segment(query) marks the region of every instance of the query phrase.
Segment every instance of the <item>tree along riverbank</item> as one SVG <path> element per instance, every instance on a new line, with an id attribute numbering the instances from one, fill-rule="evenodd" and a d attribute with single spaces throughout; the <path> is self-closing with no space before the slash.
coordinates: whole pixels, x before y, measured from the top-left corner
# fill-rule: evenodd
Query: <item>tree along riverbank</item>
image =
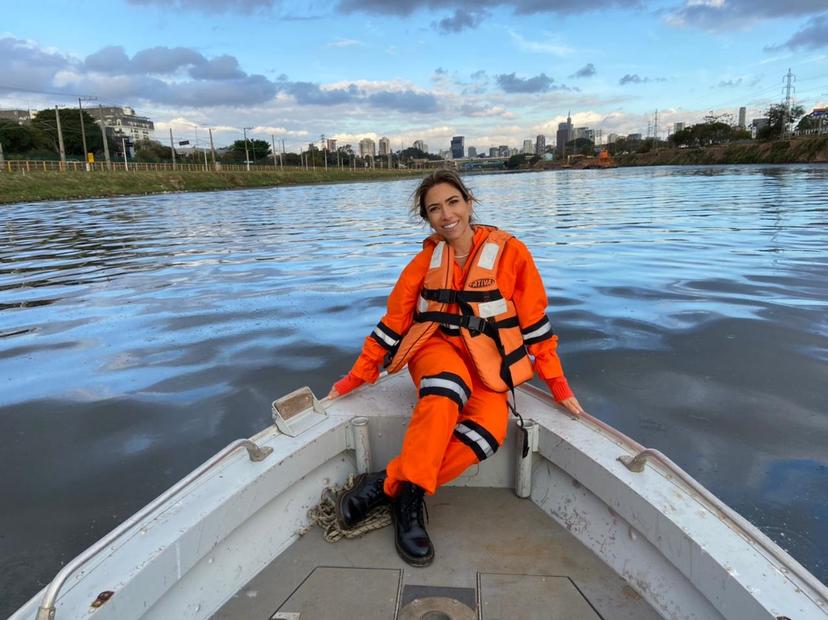
<path id="1" fill-rule="evenodd" d="M 305 170 L 297 169 L 281 171 L 253 171 L 225 172 L 203 171 L 130 171 L 96 172 L 48 171 L 14 172 L 0 171 L 0 204 L 49 200 L 79 199 L 189 191 L 205 191 L 323 183 L 357 182 L 371 180 L 386 180 L 422 176 L 425 171 L 412 169 L 356 169 Z"/>
<path id="2" fill-rule="evenodd" d="M 812 137 L 799 137 L 788 140 L 764 142 L 736 143 L 695 148 L 671 148 L 654 150 L 644 153 L 634 153 L 614 156 L 615 163 L 620 166 L 677 165 L 744 164 L 799 163 L 828 163 L 828 136 L 816 136 Z"/>

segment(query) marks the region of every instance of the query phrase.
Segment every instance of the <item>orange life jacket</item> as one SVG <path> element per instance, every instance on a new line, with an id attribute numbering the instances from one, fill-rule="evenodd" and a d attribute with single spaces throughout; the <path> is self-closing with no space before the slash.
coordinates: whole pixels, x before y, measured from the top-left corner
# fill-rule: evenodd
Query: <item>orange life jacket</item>
<path id="1" fill-rule="evenodd" d="M 433 246 L 430 262 L 414 315 L 414 322 L 391 356 L 386 368 L 390 374 L 400 370 L 428 340 L 439 326 L 462 337 L 481 381 L 491 390 L 505 392 L 530 379 L 534 373 L 523 339 L 514 304 L 510 299 L 504 299 L 497 285 L 498 266 L 505 245 L 513 235 L 488 226 L 491 232 L 470 258 L 472 262 L 461 290 L 452 289 L 454 250 L 438 235 L 433 235 L 424 241 L 424 247 Z"/>

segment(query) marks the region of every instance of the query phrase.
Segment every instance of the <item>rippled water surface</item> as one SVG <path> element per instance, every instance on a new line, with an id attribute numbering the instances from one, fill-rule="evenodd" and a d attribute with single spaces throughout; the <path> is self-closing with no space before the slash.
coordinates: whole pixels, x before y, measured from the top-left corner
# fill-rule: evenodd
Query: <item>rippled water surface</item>
<path id="1" fill-rule="evenodd" d="M 348 369 L 365 336 L 381 316 L 385 298 L 403 265 L 417 250 L 426 230 L 406 217 L 406 204 L 416 180 L 0 206 L 0 503 L 0 568 L 1 614 L 10 612 L 40 588 L 65 562 L 232 439 L 252 434 L 269 423 L 269 401 L 289 390 L 308 384 L 320 395 Z M 619 169 L 468 177 L 479 198 L 478 218 L 516 233 L 532 249 L 550 295 L 553 319 L 569 379 L 585 408 L 645 444 L 660 449 L 783 546 L 824 581 L 828 581 L 828 311 L 828 166 L 748 167 Z"/>

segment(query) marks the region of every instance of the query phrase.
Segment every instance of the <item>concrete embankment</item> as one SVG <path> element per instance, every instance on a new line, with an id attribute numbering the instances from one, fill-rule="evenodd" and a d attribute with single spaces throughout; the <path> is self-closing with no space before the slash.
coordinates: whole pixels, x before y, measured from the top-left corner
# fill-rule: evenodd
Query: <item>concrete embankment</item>
<path id="1" fill-rule="evenodd" d="M 374 180 L 386 180 L 421 176 L 424 172 L 419 170 L 348 169 L 316 170 L 298 170 L 221 172 L 189 171 L 118 171 L 108 172 L 60 171 L 0 172 L 0 204 L 32 201 L 77 199 L 189 191 L 204 191 L 324 183 L 356 182 Z"/>
<path id="2" fill-rule="evenodd" d="M 683 149 L 673 148 L 655 151 L 615 156 L 615 162 L 620 166 L 681 165 L 798 163 L 828 163 L 828 136 L 817 136 L 770 142 L 751 142 Z"/>

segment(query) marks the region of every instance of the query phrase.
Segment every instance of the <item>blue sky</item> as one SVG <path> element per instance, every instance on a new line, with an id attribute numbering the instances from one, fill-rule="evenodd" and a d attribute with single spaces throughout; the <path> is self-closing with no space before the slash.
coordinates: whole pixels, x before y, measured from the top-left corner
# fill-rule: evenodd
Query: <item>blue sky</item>
<path id="1" fill-rule="evenodd" d="M 466 135 L 466 144 L 482 150 L 501 143 L 516 146 L 542 132 L 552 141 L 557 125 L 571 108 L 574 123 L 611 133 L 645 132 L 657 109 L 662 137 L 673 122 L 697 123 L 708 111 L 736 114 L 739 106 L 748 106 L 748 120 L 783 98 L 783 78 L 789 66 L 796 77 L 795 99 L 807 108 L 828 105 L 828 0 L 519 0 L 509 3 L 490 0 L 333 0 L 300 4 L 267 0 L 111 0 L 104 2 L 41 0 L 34 9 L 19 2 L 4 5 L 0 25 L 0 109 L 71 105 L 78 94 L 98 97 L 87 105 L 129 105 L 156 121 L 156 138 L 164 139 L 170 126 L 181 136 L 212 128 L 219 145 L 240 138 L 244 126 L 256 137 L 284 139 L 289 150 L 324 135 L 355 145 L 361 137 L 390 137 L 394 149 L 422 138 L 433 152 L 447 148 L 452 135 Z"/>

